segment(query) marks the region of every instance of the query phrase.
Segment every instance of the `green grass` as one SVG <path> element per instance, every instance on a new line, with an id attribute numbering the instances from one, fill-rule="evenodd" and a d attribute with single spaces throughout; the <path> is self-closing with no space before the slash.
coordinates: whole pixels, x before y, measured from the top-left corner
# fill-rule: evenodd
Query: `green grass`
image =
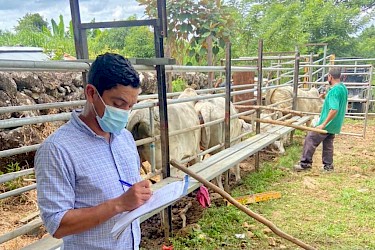
<path id="1" fill-rule="evenodd" d="M 301 145 L 305 132 L 296 132 L 294 143 L 288 147 L 285 155 L 271 162 L 264 162 L 259 171 L 245 176 L 239 185 L 232 190 L 232 196 L 237 196 L 268 191 L 278 191 L 282 193 L 282 198 L 248 205 L 249 208 L 270 220 L 283 231 L 319 249 L 348 249 L 375 249 L 375 174 L 373 166 L 375 162 L 374 157 L 365 158 L 361 157 L 363 148 L 358 147 L 354 144 L 346 151 L 335 157 L 335 165 L 340 166 L 340 170 L 332 174 L 322 174 L 316 168 L 310 173 L 295 173 L 289 169 L 298 161 L 301 151 Z M 264 231 L 266 227 L 232 206 L 228 207 L 218 207 L 214 206 L 204 211 L 202 218 L 198 221 L 199 229 L 187 235 L 173 237 L 172 242 L 175 249 L 281 249 L 301 249 L 295 245 L 273 234 Z M 271 247 L 268 242 L 273 237 L 276 241 L 276 247 Z M 366 148 L 371 154 L 374 150 L 370 143 Z M 245 239 L 236 238 L 235 234 L 245 234 Z M 363 124 L 356 121 L 345 121 L 351 124 Z M 359 170 L 353 170 L 350 166 L 357 166 Z M 349 144 L 351 139 L 347 139 Z"/>
<path id="2" fill-rule="evenodd" d="M 344 123 L 344 124 L 357 125 L 363 125 L 364 121 L 364 120 L 357 119 L 345 118 Z M 375 119 L 371 117 L 369 119 L 368 117 L 367 124 L 369 126 L 374 126 L 375 124 Z"/>
<path id="3" fill-rule="evenodd" d="M 204 212 L 203 217 L 199 223 L 199 229 L 193 230 L 191 234 L 186 237 L 179 237 L 172 239 L 172 243 L 175 249 L 218 249 L 216 248 L 225 249 L 234 249 L 238 247 L 242 244 L 245 246 L 249 246 L 250 241 L 236 238 L 235 234 L 241 234 L 246 233 L 246 230 L 242 228 L 242 224 L 248 219 L 243 216 L 241 212 L 232 206 L 228 207 L 218 207 L 214 206 Z"/>

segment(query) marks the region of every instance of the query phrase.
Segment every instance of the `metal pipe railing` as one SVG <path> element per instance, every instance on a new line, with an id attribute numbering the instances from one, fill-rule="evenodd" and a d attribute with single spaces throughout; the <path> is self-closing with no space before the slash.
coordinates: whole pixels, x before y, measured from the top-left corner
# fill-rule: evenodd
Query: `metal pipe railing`
<path id="1" fill-rule="evenodd" d="M 63 113 L 61 114 L 57 114 L 47 115 L 36 117 L 18 118 L 14 118 L 0 121 L 0 128 L 7 128 L 33 124 L 38 123 L 44 122 L 63 121 L 69 120 L 71 113 Z M 38 149 L 40 145 L 36 144 L 37 145 L 25 146 L 18 148 L 5 150 L 0 152 L 0 157 L 6 157 L 10 156 L 34 151 Z M 73 102 L 65 102 L 48 105 L 40 105 L 36 104 L 38 109 L 54 107 L 68 107 L 68 105 L 77 105 L 84 104 L 85 101 L 77 101 Z M 170 104 L 189 101 L 196 101 L 210 98 L 215 97 L 220 97 L 225 95 L 223 94 L 215 94 L 208 96 L 202 96 L 177 100 L 170 100 Z M 4 107 L 3 112 L 7 111 L 10 112 L 27 110 L 31 110 L 36 105 L 28 105 L 30 106 L 10 107 Z M 157 101 L 145 103 L 136 104 L 133 109 L 149 108 L 157 105 Z M 257 89 L 251 89 L 249 90 L 245 90 L 232 93 L 232 95 L 244 93 L 253 92 Z M 280 87 L 284 85 L 275 86 L 266 87 L 263 89 L 270 89 Z M 143 144 L 152 142 L 156 140 L 151 140 L 143 139 Z M 139 141 L 137 141 L 137 146 L 141 145 Z"/>
<path id="2" fill-rule="evenodd" d="M 46 122 L 62 120 L 68 120 L 70 116 L 70 113 L 65 113 L 61 114 L 53 115 L 48 115 L 40 117 L 33 117 L 4 120 L 5 121 L 0 121 L 0 128 L 11 127 L 43 122 Z M 42 104 L 38 104 L 26 106 L 6 107 L 0 107 L 0 113 L 13 112 L 25 111 L 29 110 L 42 109 L 57 108 L 83 105 L 85 103 L 85 99 L 80 101 L 64 102 L 58 103 Z M 24 153 L 34 151 L 39 147 L 39 144 L 35 144 L 37 145 L 25 146 L 20 148 L 0 151 L 0 157 L 5 157 L 20 153 Z M 249 90 L 237 91 L 232 94 L 232 96 L 236 94 L 247 93 L 256 91 L 256 88 Z M 134 109 L 143 108 L 142 105 L 145 107 L 151 107 L 156 106 L 156 103 L 149 104 L 144 104 L 134 107 Z M 211 91 L 220 89 L 224 90 L 226 88 L 215 88 L 217 89 L 201 90 L 196 91 L 203 93 Z M 263 89 L 270 89 L 289 85 L 287 84 L 282 85 L 265 87 Z M 148 143 L 156 141 L 155 139 L 143 139 L 142 143 Z M 350 101 L 354 101 L 365 102 L 366 99 L 349 99 Z M 196 100 L 207 99 L 204 97 L 200 97 L 196 98 L 192 98 L 191 100 Z M 281 103 L 290 101 L 291 100 L 287 100 L 271 105 L 275 106 Z M 170 93 L 170 96 L 175 96 L 181 93 Z M 171 100 L 170 104 L 177 103 L 180 101 Z M 224 94 L 213 94 L 217 97 L 224 96 Z M 85 62 L 77 62 L 79 65 L 86 64 Z M 238 88 L 243 86 L 232 86 L 232 88 Z M 61 64 L 61 66 L 65 66 L 68 64 Z M 72 65 L 73 61 L 68 63 Z M 149 96 L 145 96 L 144 98 L 151 97 Z M 18 119 L 18 122 L 14 121 Z"/>
<path id="3" fill-rule="evenodd" d="M 28 191 L 32 190 L 36 188 L 36 183 L 23 187 L 19 188 L 9 191 L 0 194 L 0 200 L 3 199 L 8 198 L 12 196 L 18 195 Z"/>
<path id="4" fill-rule="evenodd" d="M 368 114 L 369 110 L 370 101 L 372 94 L 372 86 L 371 88 L 372 79 L 373 67 L 370 67 L 370 72 L 369 83 L 367 91 L 366 101 L 365 110 L 365 117 L 364 124 L 363 137 L 365 138 L 366 133 L 367 129 Z"/>
<path id="5" fill-rule="evenodd" d="M 369 67 L 369 68 L 373 66 L 371 64 L 361 65 L 337 65 L 333 64 L 325 65 L 320 65 L 308 64 L 303 66 L 308 67 L 313 67 L 317 68 L 315 67 L 328 68 L 341 68 L 356 67 L 360 67 L 358 66 L 365 67 Z"/>
<path id="6" fill-rule="evenodd" d="M 40 146 L 40 144 L 36 144 L 34 145 L 28 146 L 24 146 L 17 148 L 9 149 L 0 151 L 0 158 L 7 157 L 15 155 L 20 154 L 31 152 L 33 152 L 37 150 Z"/>
<path id="7" fill-rule="evenodd" d="M 345 62 L 360 61 L 375 61 L 375 58 L 365 58 L 349 59 L 342 59 L 338 58 L 340 59 L 335 59 L 334 62 Z"/>
<path id="8" fill-rule="evenodd" d="M 13 60 L 0 60 L 0 71 L 30 71 L 37 72 L 41 71 L 68 72 L 88 72 L 90 65 L 88 62 L 72 61 L 35 61 Z M 165 65 L 165 70 L 168 72 L 225 72 L 225 66 L 191 66 L 169 65 Z M 231 69 L 234 72 L 248 72 L 250 71 L 255 72 L 257 69 L 257 67 L 237 66 L 232 66 Z M 156 70 L 154 66 L 138 65 L 133 65 L 136 70 L 141 72 L 154 71 Z M 268 68 L 266 67 L 262 69 L 265 71 L 275 71 L 276 68 Z M 280 70 L 289 70 L 292 68 L 278 68 Z"/>
<path id="9" fill-rule="evenodd" d="M 31 117 L 13 118 L 5 120 L 0 120 L 0 129 L 16 127 L 33 124 L 39 123 L 50 122 L 60 121 L 69 120 L 71 115 L 71 112 L 68 113 L 54 114 L 38 116 L 36 117 Z"/>
<path id="10" fill-rule="evenodd" d="M 0 175 L 0 184 L 10 181 L 11 181 L 22 176 L 32 174 L 34 173 L 34 169 L 32 168 L 30 169 L 28 169 L 6 174 Z"/>
<path id="11" fill-rule="evenodd" d="M 80 100 L 78 101 L 58 102 L 54 103 L 50 103 L 38 104 L 30 105 L 14 106 L 0 107 L 0 114 L 18 112 L 36 110 L 40 110 L 58 108 L 62 108 L 78 106 L 82 106 L 84 105 L 86 101 L 84 100 Z"/>

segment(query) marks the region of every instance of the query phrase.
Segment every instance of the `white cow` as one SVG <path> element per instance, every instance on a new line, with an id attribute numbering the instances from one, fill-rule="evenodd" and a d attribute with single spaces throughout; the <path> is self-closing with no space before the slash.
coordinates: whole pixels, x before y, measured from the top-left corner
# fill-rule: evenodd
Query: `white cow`
<path id="1" fill-rule="evenodd" d="M 224 118 L 225 116 L 225 98 L 221 97 L 217 97 L 217 98 L 201 100 L 193 103 L 197 114 L 200 118 L 201 123 L 205 123 Z M 224 122 L 220 123 L 209 126 L 202 128 L 201 133 L 201 145 L 204 150 L 222 143 L 224 143 L 225 139 L 224 126 Z M 235 119 L 231 119 L 230 128 L 230 137 L 233 138 L 239 136 L 244 130 L 249 129 L 250 126 L 242 120 L 237 118 L 233 118 Z M 190 97 L 197 96 L 196 91 L 188 87 L 179 97 L 179 99 Z M 236 179 L 236 181 L 240 181 L 240 172 L 239 165 L 237 165 L 234 170 Z M 220 188 L 223 188 L 220 175 L 217 179 L 217 182 Z M 232 103 L 231 104 L 231 115 L 235 114 L 237 113 Z M 232 145 L 239 143 L 242 139 L 238 139 L 230 144 Z M 223 147 L 212 152 L 214 154 L 224 149 Z"/>
<path id="2" fill-rule="evenodd" d="M 198 155 L 200 148 L 200 130 L 199 129 L 168 137 L 169 141 L 170 159 L 180 161 L 186 158 Z M 168 126 L 169 132 L 171 132 L 188 128 L 199 125 L 199 120 L 191 103 L 180 103 L 168 105 Z M 135 140 L 151 137 L 149 108 L 145 108 L 132 111 L 128 121 L 127 129 L 132 133 Z M 146 161 L 151 162 L 150 155 L 150 148 L 151 144 L 147 144 L 137 147 L 142 161 Z M 153 118 L 154 124 L 154 135 L 160 135 L 160 124 L 159 107 L 154 107 L 154 114 Z M 160 140 L 155 142 L 155 149 L 156 153 L 155 158 L 155 165 L 157 169 L 160 169 L 162 164 L 161 157 L 161 145 Z M 178 173 L 175 168 L 171 168 L 171 175 L 174 176 Z M 145 103 L 150 102 L 150 100 L 146 100 L 139 103 Z"/>
<path id="3" fill-rule="evenodd" d="M 319 113 L 323 105 L 323 100 L 319 97 L 319 93 L 316 88 L 312 88 L 309 90 L 304 90 L 298 89 L 297 96 L 303 98 L 298 98 L 297 101 L 296 110 L 306 112 L 310 112 Z M 267 105 L 273 104 L 293 97 L 293 88 L 290 86 L 284 86 L 286 87 L 275 88 L 267 91 L 265 99 Z M 292 105 L 292 100 L 278 105 L 277 107 L 290 109 Z M 315 98 L 319 99 L 308 99 L 303 97 Z"/>

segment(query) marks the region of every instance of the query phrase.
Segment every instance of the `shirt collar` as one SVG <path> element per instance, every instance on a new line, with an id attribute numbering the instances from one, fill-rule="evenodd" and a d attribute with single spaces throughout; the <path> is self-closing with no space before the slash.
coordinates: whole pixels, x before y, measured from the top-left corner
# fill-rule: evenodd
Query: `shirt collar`
<path id="1" fill-rule="evenodd" d="M 81 108 L 76 110 L 74 110 L 71 115 L 71 123 L 82 132 L 86 134 L 91 136 L 102 137 L 94 132 L 90 127 L 79 118 L 79 116 L 82 112 Z"/>

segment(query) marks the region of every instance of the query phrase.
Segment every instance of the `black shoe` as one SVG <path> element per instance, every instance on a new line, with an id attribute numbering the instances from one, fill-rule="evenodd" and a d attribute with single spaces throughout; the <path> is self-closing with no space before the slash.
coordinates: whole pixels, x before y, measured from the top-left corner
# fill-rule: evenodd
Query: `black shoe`
<path id="1" fill-rule="evenodd" d="M 298 164 L 294 166 L 294 170 L 298 172 L 304 171 L 311 170 L 311 165 L 302 165 Z"/>
<path id="2" fill-rule="evenodd" d="M 334 169 L 333 165 L 324 165 L 323 168 L 324 171 L 327 172 L 333 172 L 334 170 Z"/>

